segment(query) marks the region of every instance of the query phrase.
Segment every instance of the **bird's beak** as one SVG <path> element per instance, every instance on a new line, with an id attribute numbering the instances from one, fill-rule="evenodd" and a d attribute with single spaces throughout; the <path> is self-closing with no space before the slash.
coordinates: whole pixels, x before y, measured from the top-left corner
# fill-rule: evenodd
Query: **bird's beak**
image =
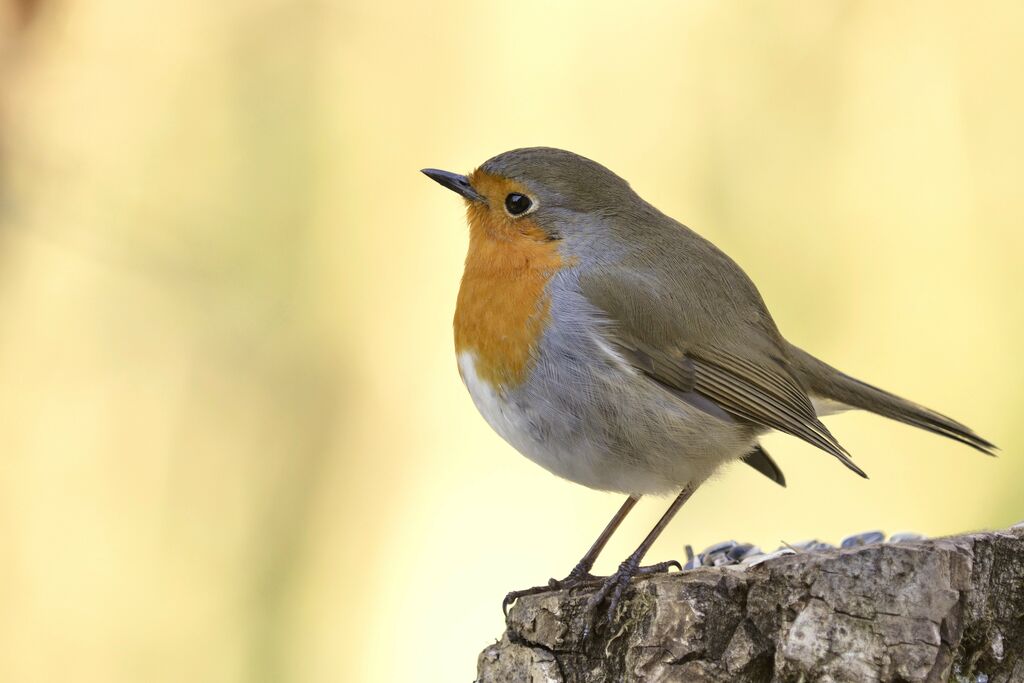
<path id="1" fill-rule="evenodd" d="M 441 170 L 428 168 L 421 171 L 427 176 L 443 186 L 457 193 L 467 199 L 473 201 L 486 203 L 485 198 L 475 191 L 466 176 L 453 173 Z"/>

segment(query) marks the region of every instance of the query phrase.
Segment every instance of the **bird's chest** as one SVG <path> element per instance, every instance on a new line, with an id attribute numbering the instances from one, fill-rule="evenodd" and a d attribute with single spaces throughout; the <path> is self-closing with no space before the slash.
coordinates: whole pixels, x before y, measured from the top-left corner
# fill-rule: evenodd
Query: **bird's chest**
<path id="1" fill-rule="evenodd" d="M 539 341 L 551 319 L 548 283 L 563 265 L 556 248 L 549 243 L 527 241 L 503 242 L 480 236 L 472 237 L 458 297 L 454 321 L 455 348 L 460 358 L 467 353 L 474 357 L 474 375 L 498 394 L 504 394 L 518 387 L 525 381 L 536 359 Z M 460 361 L 460 371 L 466 381 L 466 369 Z"/>

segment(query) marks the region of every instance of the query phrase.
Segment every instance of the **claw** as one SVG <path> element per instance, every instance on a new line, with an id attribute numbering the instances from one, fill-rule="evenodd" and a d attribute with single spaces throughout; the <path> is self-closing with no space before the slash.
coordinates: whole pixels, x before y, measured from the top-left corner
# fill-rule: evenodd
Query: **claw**
<path id="1" fill-rule="evenodd" d="M 552 590 L 549 584 L 544 586 L 537 586 L 526 589 L 508 592 L 502 602 L 502 611 L 507 620 L 509 607 L 513 604 L 520 598 Z"/>

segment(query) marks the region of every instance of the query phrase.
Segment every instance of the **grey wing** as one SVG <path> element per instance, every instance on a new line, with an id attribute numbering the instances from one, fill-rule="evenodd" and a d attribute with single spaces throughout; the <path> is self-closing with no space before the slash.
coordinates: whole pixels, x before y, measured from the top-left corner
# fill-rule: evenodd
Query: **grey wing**
<path id="1" fill-rule="evenodd" d="M 686 310 L 685 297 L 639 288 L 629 272 L 604 271 L 599 278 L 580 277 L 582 293 L 607 319 L 606 339 L 635 367 L 656 382 L 673 390 L 683 397 L 697 396 L 711 403 L 735 418 L 796 436 L 829 453 L 863 478 L 867 475 L 851 461 L 850 456 L 818 418 L 804 388 L 787 368 L 783 343 L 758 296 L 752 304 L 753 312 L 729 308 L 715 315 L 708 315 L 705 308 L 699 315 L 702 330 L 695 336 L 691 326 L 672 322 L 695 319 L 694 311 Z M 753 287 L 739 271 L 747 286 Z"/>
<path id="2" fill-rule="evenodd" d="M 848 453 L 818 418 L 806 393 L 792 377 L 765 367 L 760 367 L 740 357 L 720 352 L 714 361 L 697 358 L 694 362 L 697 369 L 695 389 L 734 414 L 798 437 L 838 458 L 849 469 L 866 478 L 866 473 L 853 463 Z"/>

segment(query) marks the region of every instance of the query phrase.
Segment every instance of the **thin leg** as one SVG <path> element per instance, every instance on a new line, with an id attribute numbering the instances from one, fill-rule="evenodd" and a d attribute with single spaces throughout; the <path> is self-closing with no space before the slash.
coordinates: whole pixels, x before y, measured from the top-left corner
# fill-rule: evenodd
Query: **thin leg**
<path id="1" fill-rule="evenodd" d="M 629 496 L 595 541 L 588 551 L 567 576 L 563 580 L 550 579 L 547 585 L 509 592 L 505 597 L 502 604 L 503 611 L 507 614 L 508 607 L 519 598 L 555 589 L 571 588 L 584 582 L 597 580 L 590 573 L 598 557 L 614 533 L 638 501 L 640 496 Z M 660 566 L 648 568 L 652 571 L 661 570 L 667 570 L 669 566 L 679 566 L 678 563 L 664 563 L 664 567 Z"/>
<path id="2" fill-rule="evenodd" d="M 689 485 L 684 488 L 648 535 L 635 551 L 624 561 L 620 565 L 617 572 L 606 579 L 599 590 L 588 600 L 588 609 L 594 610 L 612 593 L 607 617 L 611 620 L 625 587 L 629 585 L 631 578 L 638 573 L 645 573 L 640 570 L 640 563 L 650 548 L 678 511 L 695 492 L 697 485 Z"/>
<path id="3" fill-rule="evenodd" d="M 553 580 L 548 583 L 561 583 L 573 578 L 591 578 L 590 573 L 598 557 L 612 536 L 638 501 L 639 496 L 629 496 L 595 541 L 591 547 L 566 578 L 561 582 L 557 582 Z"/>

